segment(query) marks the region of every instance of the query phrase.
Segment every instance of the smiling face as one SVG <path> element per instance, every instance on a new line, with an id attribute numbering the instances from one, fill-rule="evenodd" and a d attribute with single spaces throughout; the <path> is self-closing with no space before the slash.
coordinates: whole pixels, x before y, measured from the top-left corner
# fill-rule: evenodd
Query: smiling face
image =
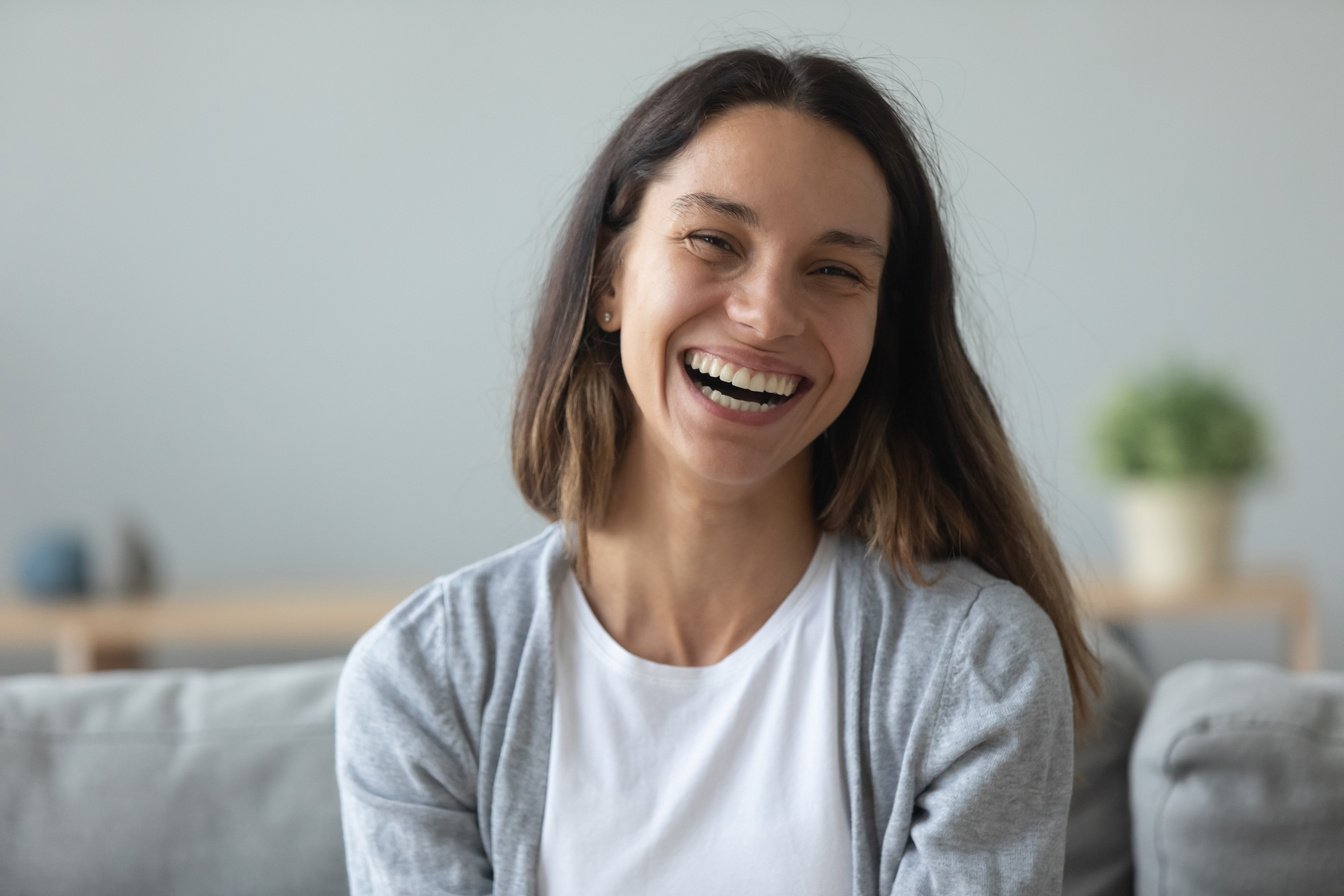
<path id="1" fill-rule="evenodd" d="M 733 110 L 710 122 L 648 185 L 636 219 L 627 232 L 610 291 L 597 310 L 613 316 L 604 329 L 619 330 L 622 367 L 633 398 L 634 414 L 628 451 L 644 453 L 642 469 L 726 487 L 808 487 L 808 448 L 849 403 L 865 370 L 872 347 L 891 208 L 881 171 L 862 146 L 850 136 L 800 112 L 757 104 Z"/>

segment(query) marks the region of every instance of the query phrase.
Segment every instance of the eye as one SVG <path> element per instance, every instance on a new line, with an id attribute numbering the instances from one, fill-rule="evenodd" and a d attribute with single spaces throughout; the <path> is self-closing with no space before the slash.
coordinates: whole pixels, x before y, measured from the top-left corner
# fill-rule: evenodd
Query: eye
<path id="1" fill-rule="evenodd" d="M 718 252 L 734 252 L 734 247 L 727 239 L 720 235 L 710 232 L 697 231 L 691 234 L 686 238 L 698 248 L 702 247 L 711 249 Z"/>
<path id="2" fill-rule="evenodd" d="M 846 278 L 861 284 L 867 283 L 865 279 L 851 269 L 837 265 L 824 265 L 813 272 L 830 277 Z"/>

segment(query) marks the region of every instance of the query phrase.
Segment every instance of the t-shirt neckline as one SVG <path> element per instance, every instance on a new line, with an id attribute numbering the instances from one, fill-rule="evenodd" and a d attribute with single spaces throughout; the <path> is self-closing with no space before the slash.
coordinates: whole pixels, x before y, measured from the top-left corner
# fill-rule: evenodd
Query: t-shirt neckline
<path id="1" fill-rule="evenodd" d="M 700 682 L 736 672 L 753 663 L 773 646 L 801 612 L 820 592 L 825 573 L 832 567 L 835 549 L 833 535 L 823 531 L 807 568 L 787 596 L 748 640 L 716 663 L 703 666 L 682 666 L 655 662 L 632 653 L 622 646 L 603 626 L 596 616 L 572 570 L 567 574 L 566 601 L 581 633 L 584 646 L 598 655 L 604 662 L 622 674 L 670 682 Z"/>

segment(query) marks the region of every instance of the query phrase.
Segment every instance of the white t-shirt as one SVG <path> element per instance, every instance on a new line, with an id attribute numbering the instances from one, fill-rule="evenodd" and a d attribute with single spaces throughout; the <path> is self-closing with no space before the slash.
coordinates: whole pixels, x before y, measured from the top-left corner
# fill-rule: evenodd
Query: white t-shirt
<path id="1" fill-rule="evenodd" d="M 554 713 L 538 875 L 540 896 L 776 896 L 783 893 L 850 894 L 852 873 L 851 838 L 842 753 L 838 663 L 834 626 L 836 567 L 833 537 L 824 534 L 810 565 L 791 593 L 747 643 L 711 667 L 678 667 L 651 662 L 627 652 L 601 626 L 572 575 L 556 605 Z"/>

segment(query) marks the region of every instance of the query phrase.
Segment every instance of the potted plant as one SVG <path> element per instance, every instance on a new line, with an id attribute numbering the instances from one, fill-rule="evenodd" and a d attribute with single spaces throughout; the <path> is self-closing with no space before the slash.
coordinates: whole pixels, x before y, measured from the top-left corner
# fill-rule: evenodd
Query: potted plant
<path id="1" fill-rule="evenodd" d="M 1094 433 L 1099 465 L 1104 473 L 1121 484 L 1116 505 L 1124 576 L 1132 583 L 1152 588 L 1165 588 L 1226 577 L 1230 566 L 1230 548 L 1242 484 L 1267 467 L 1266 435 L 1261 416 L 1228 379 L 1181 364 L 1172 364 L 1122 386 L 1104 407 Z"/>

